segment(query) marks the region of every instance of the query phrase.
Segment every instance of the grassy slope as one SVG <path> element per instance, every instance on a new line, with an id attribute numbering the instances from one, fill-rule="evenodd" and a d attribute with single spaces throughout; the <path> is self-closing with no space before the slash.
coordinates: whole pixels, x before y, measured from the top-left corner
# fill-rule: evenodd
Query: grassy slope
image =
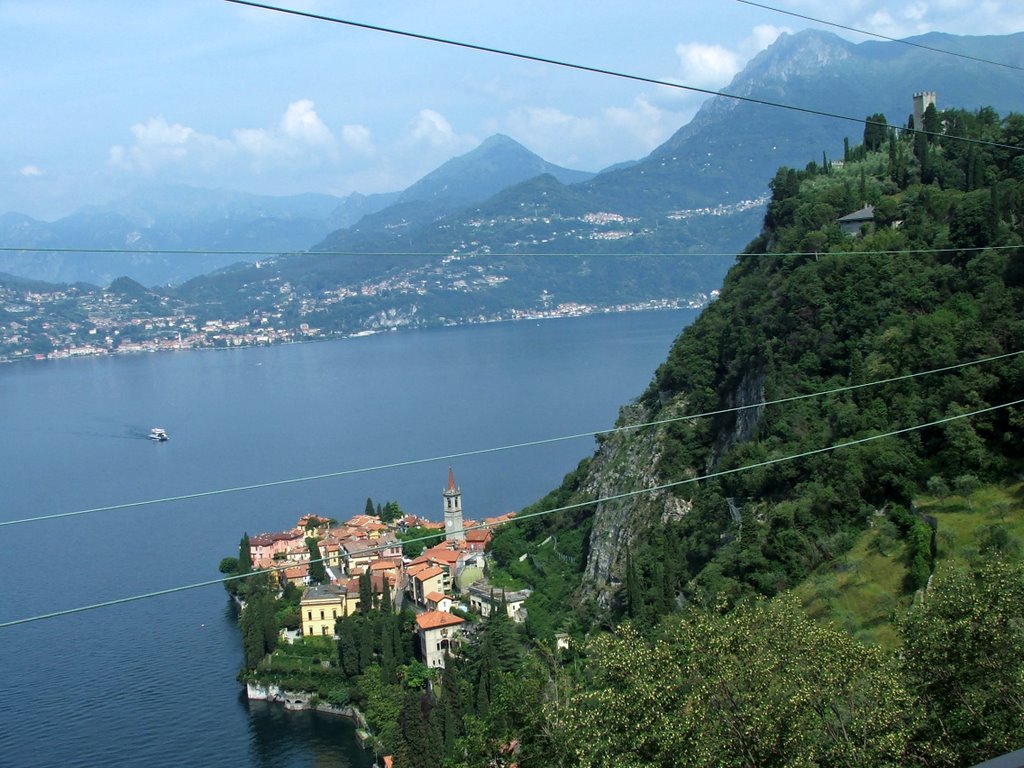
<path id="1" fill-rule="evenodd" d="M 901 614 L 911 603 L 914 597 L 903 588 L 907 567 L 904 544 L 885 535 L 881 518 L 876 518 L 876 524 L 861 534 L 849 552 L 837 561 L 822 566 L 794 590 L 812 618 L 839 624 L 861 641 L 889 648 L 897 647 L 899 640 L 896 625 Z M 993 526 L 1000 526 L 1009 534 L 1010 546 L 1024 544 L 1024 483 L 1019 482 L 985 486 L 967 495 L 951 495 L 941 498 L 924 496 L 917 500 L 917 510 L 938 520 L 936 574 L 963 567 L 979 557 L 979 549 Z"/>

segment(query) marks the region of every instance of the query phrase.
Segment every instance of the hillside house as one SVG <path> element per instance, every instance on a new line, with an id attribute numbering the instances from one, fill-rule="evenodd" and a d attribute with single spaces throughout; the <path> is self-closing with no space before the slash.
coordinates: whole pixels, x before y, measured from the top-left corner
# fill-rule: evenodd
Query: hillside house
<path id="1" fill-rule="evenodd" d="M 457 655 L 461 644 L 463 619 L 450 613 L 438 611 L 427 611 L 416 616 L 416 629 L 419 640 L 422 661 L 429 668 L 443 668 L 446 654 Z"/>
<path id="2" fill-rule="evenodd" d="M 489 617 L 493 608 L 497 609 L 504 603 L 507 614 L 514 622 L 521 623 L 526 620 L 527 614 L 524 604 L 527 598 L 532 594 L 532 590 L 526 589 L 515 591 L 492 587 L 486 579 L 480 579 L 472 584 L 469 589 L 470 608 L 484 617 Z"/>
<path id="3" fill-rule="evenodd" d="M 864 227 L 872 228 L 874 224 L 874 206 L 866 204 L 863 208 L 839 218 L 837 221 L 843 233 L 849 235 L 856 236 L 860 235 Z"/>

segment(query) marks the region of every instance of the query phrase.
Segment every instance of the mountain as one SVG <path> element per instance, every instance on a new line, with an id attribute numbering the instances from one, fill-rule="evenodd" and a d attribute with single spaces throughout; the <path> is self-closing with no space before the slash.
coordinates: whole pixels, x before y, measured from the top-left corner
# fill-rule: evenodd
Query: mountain
<path id="1" fill-rule="evenodd" d="M 386 299 L 364 301 L 362 327 L 353 302 L 328 316 L 328 326 L 351 331 L 377 327 L 384 312 L 397 327 L 500 315 L 514 309 L 538 311 L 553 303 L 618 303 L 706 295 L 718 287 L 731 260 L 696 255 L 734 252 L 758 232 L 760 204 L 776 167 L 842 158 L 845 136 L 859 143 L 863 124 L 717 97 L 706 102 L 692 122 L 642 160 L 616 166 L 582 182 L 550 171 L 504 187 L 515 175 L 505 169 L 521 165 L 523 176 L 548 167 L 507 137 L 493 137 L 476 150 L 445 165 L 405 191 L 393 205 L 333 233 L 311 250 L 367 253 L 365 257 L 307 256 L 274 260 L 182 287 L 186 299 L 201 285 L 204 297 L 220 292 L 236 300 L 247 293 L 254 302 L 275 295 L 268 283 L 280 280 L 309 295 L 330 285 L 387 284 Z M 1024 95 L 1011 72 L 964 60 L 951 64 L 935 53 L 895 43 L 852 44 L 828 32 L 809 31 L 783 36 L 749 63 L 727 88 L 727 92 L 861 118 L 877 111 L 880 102 L 896 124 L 905 124 L 914 91 L 937 90 L 940 104 L 972 109 L 989 103 L 1002 110 L 1024 109 Z M 1022 34 L 996 38 L 922 37 L 920 43 L 1018 60 Z M 522 259 L 530 254 L 583 254 L 602 263 L 600 270 L 561 259 Z M 642 254 L 674 254 L 688 265 L 654 266 Z M 611 254 L 633 254 L 628 262 L 608 259 Z M 456 295 L 469 283 L 473 296 Z M 493 196 L 470 202 L 485 192 Z"/>
<path id="2" fill-rule="evenodd" d="M 591 204 L 641 216 L 674 207 L 698 207 L 759 196 L 779 165 L 803 167 L 810 160 L 842 159 L 844 136 L 859 144 L 864 127 L 856 123 L 739 101 L 719 96 L 706 101 L 695 117 L 646 158 L 628 168 L 600 174 L 581 187 Z M 793 35 L 786 34 L 751 60 L 722 92 L 860 119 L 877 112 L 885 114 L 891 124 L 906 126 L 913 92 L 937 91 L 939 108 L 953 106 L 972 110 L 990 105 L 1001 112 L 1024 110 L 1024 93 L 1015 84 L 1015 70 L 947 56 L 893 42 L 869 42 L 853 44 L 825 31 L 807 30 Z M 1024 33 L 994 37 L 969 37 L 934 33 L 909 39 L 920 44 L 1024 66 Z"/>
<path id="3" fill-rule="evenodd" d="M 406 189 L 398 198 L 399 204 L 414 201 L 444 201 L 452 207 L 459 207 L 486 199 L 506 188 L 540 175 L 549 174 L 564 184 L 581 182 L 591 178 L 594 174 L 564 168 L 549 163 L 504 134 L 496 134 L 487 139 L 473 151 L 448 161 Z"/>
<path id="4" fill-rule="evenodd" d="M 331 195 L 308 194 L 280 197 L 254 195 L 224 190 L 212 190 L 183 186 L 168 186 L 141 189 L 108 205 L 84 207 L 54 222 L 43 222 L 18 214 L 0 215 L 0 247 L 112 249 L 137 248 L 138 253 L 52 252 L 13 251 L 0 254 L 0 270 L 53 282 L 85 281 L 104 285 L 119 275 L 128 275 L 145 284 L 173 284 L 246 258 L 245 254 L 221 255 L 202 253 L 202 249 L 236 251 L 248 249 L 278 251 L 304 250 L 335 227 L 349 224 L 366 213 L 392 202 L 389 196 L 377 196 L 340 199 Z M 161 249 L 201 251 L 187 254 L 146 253 Z"/>

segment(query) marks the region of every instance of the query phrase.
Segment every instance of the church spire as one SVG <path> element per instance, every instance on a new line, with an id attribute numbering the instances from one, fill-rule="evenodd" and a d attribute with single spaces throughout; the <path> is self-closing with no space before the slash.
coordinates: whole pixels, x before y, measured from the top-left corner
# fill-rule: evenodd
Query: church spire
<path id="1" fill-rule="evenodd" d="M 447 487 L 442 493 L 444 501 L 444 516 L 446 536 L 446 541 L 460 541 L 465 539 L 462 508 L 461 491 L 455 483 L 453 468 L 450 465 L 449 470 Z"/>

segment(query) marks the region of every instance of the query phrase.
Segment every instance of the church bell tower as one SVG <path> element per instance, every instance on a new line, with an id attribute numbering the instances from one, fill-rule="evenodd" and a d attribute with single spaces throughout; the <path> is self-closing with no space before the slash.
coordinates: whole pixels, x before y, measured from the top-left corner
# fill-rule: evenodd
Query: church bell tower
<path id="1" fill-rule="evenodd" d="M 465 540 L 461 495 L 461 489 L 456 486 L 452 467 L 449 467 L 449 471 L 447 488 L 443 491 L 444 507 L 444 517 L 446 537 L 446 541 L 460 541 Z"/>

